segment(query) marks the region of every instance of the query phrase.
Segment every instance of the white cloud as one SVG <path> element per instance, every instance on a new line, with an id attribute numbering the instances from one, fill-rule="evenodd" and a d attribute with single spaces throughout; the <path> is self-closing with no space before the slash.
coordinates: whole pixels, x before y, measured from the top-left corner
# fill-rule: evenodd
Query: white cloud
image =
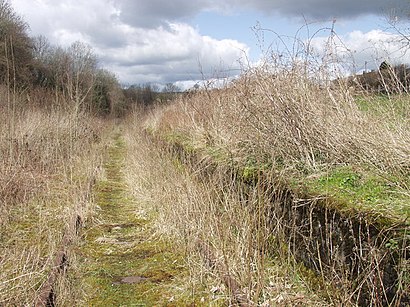
<path id="1" fill-rule="evenodd" d="M 110 68 L 116 71 L 122 80 L 129 82 L 142 82 L 146 79 L 151 82 L 171 82 L 182 80 L 200 79 L 203 72 L 207 77 L 212 77 L 212 70 L 239 69 L 238 59 L 249 52 L 247 46 L 235 40 L 217 40 L 207 36 L 200 35 L 197 30 L 186 24 L 169 24 L 170 30 L 162 27 L 150 30 L 134 29 L 128 33 L 126 47 L 114 47 L 103 49 L 97 47 L 96 52 Z"/>
<path id="2" fill-rule="evenodd" d="M 354 73 L 366 69 L 376 69 L 385 60 L 393 64 L 410 64 L 410 52 L 406 52 L 407 48 L 403 48 L 401 37 L 396 34 L 377 29 L 368 32 L 354 31 L 342 36 L 334 41 L 330 49 L 328 45 L 328 38 L 322 37 L 314 38 L 311 43 L 315 50 L 322 56 L 329 55 L 329 52 L 338 59 L 351 66 Z"/>
<path id="3" fill-rule="evenodd" d="M 202 73 L 210 77 L 222 70 L 226 76 L 234 75 L 232 71 L 240 68 L 239 59 L 248 55 L 249 47 L 236 40 L 223 40 L 201 35 L 197 29 L 189 25 L 190 18 L 204 11 L 236 12 L 250 10 L 262 12 L 267 14 L 277 12 L 290 16 L 306 16 L 314 18 L 329 18 L 337 15 L 343 17 L 356 17 L 363 14 L 378 14 L 384 12 L 390 7 L 400 7 L 409 2 L 405 0 L 310 0 L 256 0 L 252 1 L 240 0 L 178 0 L 172 1 L 152 0 L 30 0 L 11 0 L 13 7 L 31 25 L 32 35 L 45 35 L 52 43 L 67 46 L 78 39 L 91 45 L 101 60 L 102 65 L 117 74 L 123 83 L 160 82 L 164 83 L 182 80 L 195 80 L 202 79 Z M 385 56 L 381 50 L 386 49 L 387 56 L 392 56 L 395 45 L 386 41 L 383 31 L 366 33 L 352 32 L 344 38 L 349 49 L 354 50 L 356 63 L 360 66 L 368 56 L 377 60 Z M 315 43 L 319 49 L 322 40 L 318 39 Z"/>
<path id="4" fill-rule="evenodd" d="M 72 42 L 63 40 L 67 37 L 61 37 L 61 31 L 73 33 L 70 35 L 77 36 L 79 32 L 83 37 L 92 35 L 92 39 L 97 39 L 103 34 L 105 40 L 109 38 L 107 34 L 112 33 L 112 26 L 114 25 L 119 13 L 110 0 L 90 0 L 86 1 L 76 0 L 65 0 L 61 1 L 43 0 L 37 0 L 31 1 L 28 5 L 26 0 L 12 0 L 11 2 L 16 11 L 23 16 L 23 17 L 29 24 L 33 34 L 42 34 L 48 37 L 53 42 L 68 45 Z"/>
<path id="5" fill-rule="evenodd" d="M 28 5 L 26 0 L 12 0 L 13 8 L 28 21 L 32 30 L 32 35 L 45 35 L 52 43 L 64 46 L 68 46 L 78 40 L 85 42 L 92 46 L 103 66 L 116 73 L 122 82 L 127 83 L 159 82 L 163 83 L 181 80 L 192 80 L 201 79 L 203 73 L 207 76 L 212 76 L 214 70 L 238 69 L 238 58 L 248 54 L 249 49 L 246 45 L 235 40 L 218 40 L 208 36 L 203 36 L 194 28 L 186 23 L 172 21 L 198 10 L 197 5 L 181 0 L 177 9 L 174 2 L 169 4 L 158 1 L 133 1 L 93 0 L 84 1 L 78 0 L 62 0 L 58 1 L 44 0 L 36 0 Z M 141 23 L 132 21 L 138 19 L 143 20 L 142 16 L 148 20 Z M 152 23 L 148 23 L 150 15 L 156 15 Z M 166 9 L 170 7 L 175 8 L 171 12 Z"/>

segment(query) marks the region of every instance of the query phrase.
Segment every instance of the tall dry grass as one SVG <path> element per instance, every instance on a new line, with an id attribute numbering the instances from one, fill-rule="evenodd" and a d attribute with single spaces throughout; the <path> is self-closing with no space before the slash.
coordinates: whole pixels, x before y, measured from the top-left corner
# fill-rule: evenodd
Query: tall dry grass
<path id="1" fill-rule="evenodd" d="M 192 289 L 194 297 L 208 295 L 207 299 L 215 304 L 243 305 L 280 306 L 327 306 L 328 304 L 311 291 L 310 287 L 299 278 L 298 273 L 293 272 L 286 266 L 270 257 L 266 249 L 272 237 L 270 232 L 271 226 L 266 216 L 270 196 L 256 187 L 250 188 L 226 179 L 232 171 L 227 165 L 209 165 L 207 159 L 194 164 L 190 168 L 177 158 L 165 147 L 158 146 L 143 130 L 139 123 L 144 121 L 139 113 L 128 118 L 124 126 L 124 138 L 128 144 L 127 167 L 126 177 L 128 185 L 145 210 L 155 213 L 158 232 L 172 239 L 186 249 L 186 261 L 191 273 L 186 285 L 193 289 L 204 288 L 205 292 L 196 293 Z M 208 172 L 208 167 L 217 168 Z"/>
<path id="2" fill-rule="evenodd" d="M 7 88 L 0 88 L 0 256 L 0 306 L 32 306 L 36 300 L 42 285 L 46 283 L 55 262 L 56 255 L 63 247 L 63 237 L 66 243 L 76 241 L 75 221 L 79 215 L 85 221 L 92 200 L 91 193 L 92 184 L 98 174 L 101 161 L 101 137 L 105 127 L 100 120 L 84 114 L 75 114 L 57 100 L 55 94 L 41 93 L 10 93 Z M 59 289 L 54 289 L 58 302 L 62 305 L 72 304 L 76 294 L 71 292 L 70 280 L 61 280 Z M 69 262 L 75 268 L 75 256 Z"/>
<path id="3" fill-rule="evenodd" d="M 181 133 L 198 146 L 211 145 L 225 149 L 237 158 L 246 160 L 250 156 L 265 157 L 277 164 L 289 168 L 306 167 L 309 171 L 338 164 L 363 164 L 368 165 L 379 171 L 407 175 L 409 171 L 410 157 L 410 123 L 409 119 L 410 109 L 408 101 L 403 103 L 400 115 L 392 103 L 383 105 L 383 112 L 362 112 L 356 102 L 359 93 L 342 83 L 326 85 L 312 81 L 304 72 L 304 68 L 296 68 L 289 70 L 282 70 L 276 74 L 268 74 L 265 69 L 256 69 L 244 75 L 225 89 L 199 92 L 170 105 L 155 113 L 155 117 L 148 124 L 152 130 L 158 130 L 162 133 Z M 370 104 L 375 103 L 373 97 L 360 92 L 360 97 Z M 392 101 L 398 97 L 391 97 Z"/>
<path id="4" fill-rule="evenodd" d="M 362 169 L 386 178 L 399 188 L 402 195 L 409 195 L 410 135 L 410 111 L 409 98 L 405 92 L 380 97 L 349 86 L 342 80 L 332 82 L 327 78 L 312 78 L 311 69 L 297 62 L 293 65 L 279 66 L 275 63 L 246 72 L 237 80 L 222 89 L 196 91 L 180 97 L 171 104 L 154 108 L 143 120 L 144 127 L 154 137 L 182 145 L 185 151 L 194 151 L 200 158 L 192 163 L 188 158 L 187 164 L 193 164 L 194 175 L 188 175 L 179 161 L 167 162 L 170 158 L 159 151 L 151 165 L 145 166 L 134 160 L 134 167 L 144 174 L 144 180 L 134 173 L 135 186 L 146 187 L 142 192 L 156 207 L 168 232 L 177 234 L 190 251 L 196 251 L 196 255 L 204 261 L 205 265 L 192 266 L 193 270 L 201 272 L 207 265 L 222 284 L 231 284 L 228 277 L 232 277 L 236 286 L 225 292 L 233 303 L 242 297 L 254 303 L 281 304 L 282 297 L 269 286 L 272 270 L 267 246 L 281 236 L 282 229 L 275 230 L 275 225 L 269 224 L 269 214 L 272 198 L 263 191 L 263 182 L 250 187 L 239 186 L 231 167 L 243 170 L 240 180 L 255 179 L 260 168 L 279 182 L 316 176 L 339 166 L 347 166 Z M 349 304 L 353 296 L 348 291 L 362 291 L 342 276 L 336 276 L 344 282 L 343 289 L 333 299 L 332 304 Z M 279 245 L 276 249 L 281 259 L 291 259 L 291 253 Z M 377 292 L 370 293 L 372 304 L 383 304 Z M 372 287 L 372 274 L 362 279 Z M 310 304 L 309 297 L 303 296 L 300 304 Z M 400 271 L 400 275 L 409 273 L 408 267 Z M 371 272 L 375 270 L 373 262 L 367 269 Z M 294 271 L 288 270 L 289 276 L 295 276 Z M 176 147 L 176 155 L 184 156 Z M 175 167 L 180 173 L 175 178 Z M 278 289 L 287 289 L 283 283 Z M 314 304 L 321 304 L 313 299 Z"/>

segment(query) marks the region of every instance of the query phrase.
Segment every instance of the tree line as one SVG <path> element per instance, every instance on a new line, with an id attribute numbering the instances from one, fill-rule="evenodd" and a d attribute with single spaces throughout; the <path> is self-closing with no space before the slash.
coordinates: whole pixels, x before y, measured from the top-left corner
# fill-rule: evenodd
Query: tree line
<path id="1" fill-rule="evenodd" d="M 44 36 L 30 37 L 28 33 L 29 26 L 14 10 L 8 0 L 0 0 L 0 83 L 16 91 L 35 89 L 42 89 L 55 91 L 64 96 L 76 109 L 102 115 L 112 114 L 118 116 L 124 113 L 132 104 L 140 104 L 146 106 L 157 101 L 163 101 L 164 93 L 160 92 L 156 87 L 148 84 L 142 85 L 133 85 L 126 88 L 122 87 L 114 73 L 99 67 L 97 57 L 90 46 L 81 42 L 75 42 L 68 47 L 54 46 Z M 167 85 L 163 91 L 173 90 L 178 91 L 172 85 Z M 172 96 L 169 91 L 166 100 Z"/>

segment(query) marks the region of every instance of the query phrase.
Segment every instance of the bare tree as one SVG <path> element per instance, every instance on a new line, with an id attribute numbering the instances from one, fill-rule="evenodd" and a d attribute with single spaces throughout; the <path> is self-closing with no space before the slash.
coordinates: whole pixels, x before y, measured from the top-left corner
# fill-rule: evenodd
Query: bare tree
<path id="1" fill-rule="evenodd" d="M 92 102 L 86 99 L 91 97 L 90 94 L 94 84 L 95 74 L 97 67 L 97 61 L 95 56 L 92 51 L 91 47 L 81 42 L 75 42 L 68 48 L 69 64 L 68 70 L 66 72 L 66 88 L 69 96 L 75 104 L 76 108 L 79 108 L 86 104 Z"/>
<path id="2" fill-rule="evenodd" d="M 387 30 L 394 33 L 396 38 L 395 39 L 396 42 L 400 43 L 403 54 L 407 52 L 410 47 L 410 27 L 409 23 L 410 19 L 410 1 L 404 1 L 401 7 L 390 8 L 387 12 L 385 16 L 388 26 Z"/>
<path id="3" fill-rule="evenodd" d="M 32 47 L 31 40 L 27 34 L 28 26 L 23 20 L 22 18 L 15 13 L 9 1 L 5 0 L 0 0 L 0 82 L 12 84 L 21 84 L 29 82 L 30 76 L 29 68 L 32 61 Z"/>
<path id="4" fill-rule="evenodd" d="M 166 93 L 176 93 L 181 91 L 181 90 L 178 86 L 173 83 L 167 83 L 163 89 L 163 92 Z"/>

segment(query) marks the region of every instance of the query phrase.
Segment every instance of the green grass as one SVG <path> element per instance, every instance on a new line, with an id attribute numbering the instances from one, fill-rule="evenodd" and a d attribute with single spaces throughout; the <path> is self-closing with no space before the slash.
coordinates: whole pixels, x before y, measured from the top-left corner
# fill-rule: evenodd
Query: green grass
<path id="1" fill-rule="evenodd" d="M 386 174 L 382 177 L 370 169 L 347 166 L 343 166 L 330 169 L 318 176 L 312 175 L 312 171 L 301 168 L 287 180 L 290 186 L 298 190 L 305 188 L 312 195 L 324 195 L 333 198 L 332 205 L 342 212 L 370 213 L 379 220 L 395 222 L 404 222 L 409 224 L 410 208 L 409 191 L 406 187 L 410 186 L 410 178 L 399 178 Z M 171 144 L 175 142 L 194 154 L 204 154 L 210 157 L 219 164 L 224 163 L 236 168 L 244 182 L 256 182 L 260 173 L 272 171 L 272 164 L 267 157 L 249 157 L 243 162 L 234 161 L 227 151 L 214 146 L 194 147 L 187 138 L 179 134 L 168 134 L 165 140 Z M 362 104 L 361 108 L 366 108 L 380 111 L 380 105 L 388 106 L 391 102 L 398 108 L 403 105 L 403 101 L 389 100 L 387 96 L 378 95 L 371 98 L 379 101 L 374 106 L 367 100 L 357 101 Z"/>
<path id="2" fill-rule="evenodd" d="M 410 212 L 409 195 L 395 183 L 394 178 L 384 178 L 368 172 L 364 170 L 347 166 L 342 166 L 330 170 L 318 177 L 310 177 L 304 182 L 310 190 L 317 194 L 324 194 L 337 200 L 341 205 L 339 209 L 344 210 L 354 209 L 366 211 L 378 214 L 382 214 L 386 217 L 390 217 L 402 221 L 408 219 Z"/>
<path id="3" fill-rule="evenodd" d="M 83 306 L 189 306 L 194 303 L 196 307 L 205 305 L 191 288 L 187 286 L 189 273 L 185 266 L 184 253 L 170 241 L 156 234 L 153 225 L 154 213 L 144 214 L 139 213 L 142 205 L 130 196 L 123 178 L 123 172 L 125 149 L 125 144 L 120 135 L 116 134 L 114 138 L 114 143 L 108 150 L 108 156 L 104 165 L 107 178 L 97 184 L 95 196 L 97 205 L 101 208 L 95 218 L 98 222 L 86 228 L 83 235 L 85 240 L 78 250 L 81 260 L 80 272 L 77 273 L 80 283 L 84 288 L 85 296 Z M 135 277 L 140 280 L 135 283 L 123 283 L 125 277 Z"/>
<path id="4" fill-rule="evenodd" d="M 410 112 L 410 98 L 406 95 L 393 95 L 389 96 L 382 94 L 376 94 L 371 96 L 358 96 L 355 101 L 360 110 L 366 113 L 378 116 L 385 116 L 387 112 L 389 114 L 393 114 L 397 117 L 403 119 L 408 119 Z"/>

